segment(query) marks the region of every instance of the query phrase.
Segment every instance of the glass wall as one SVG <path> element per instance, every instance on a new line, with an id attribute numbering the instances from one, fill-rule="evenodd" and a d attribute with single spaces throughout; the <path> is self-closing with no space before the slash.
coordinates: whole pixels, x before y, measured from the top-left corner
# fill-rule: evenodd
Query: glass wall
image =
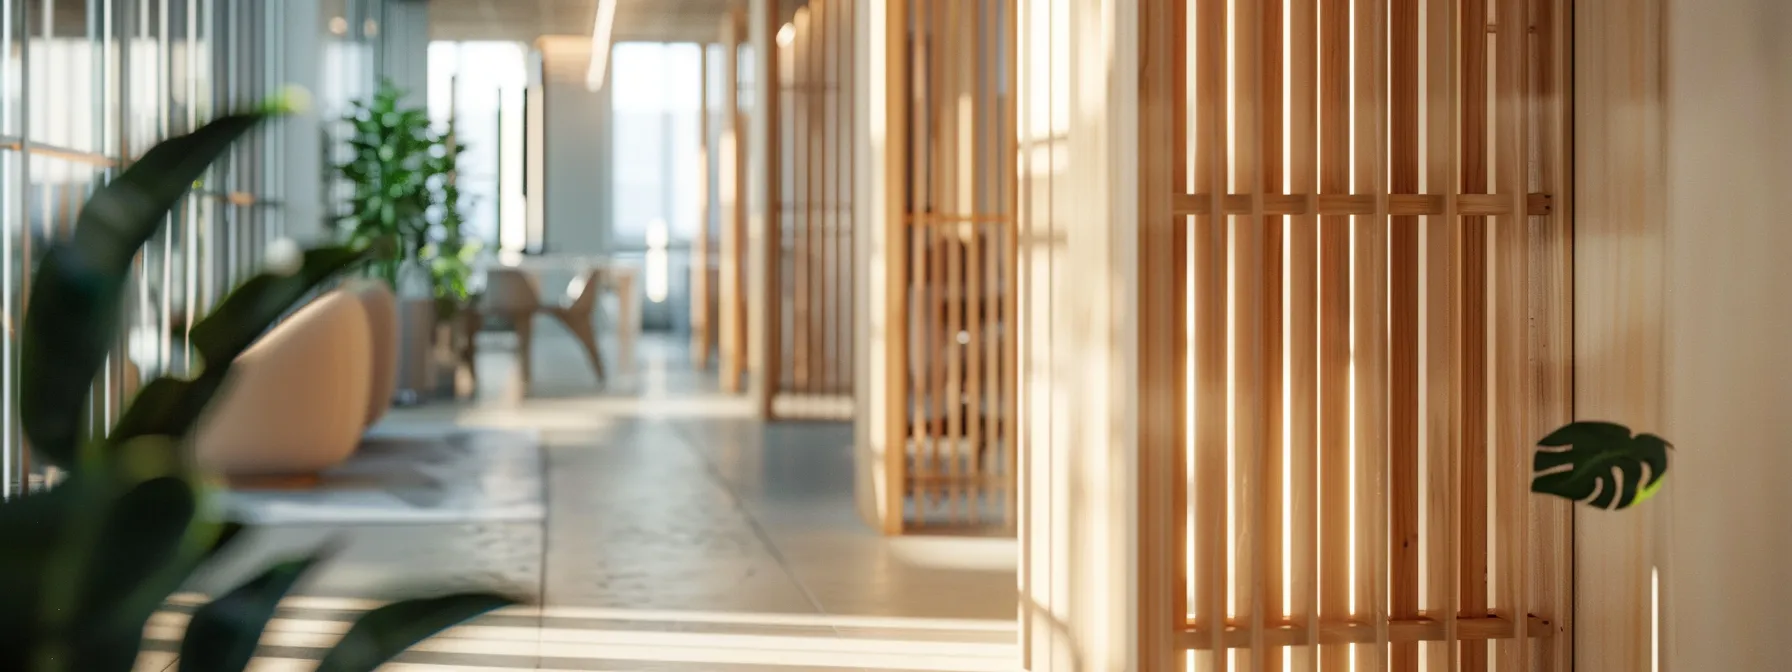
<path id="1" fill-rule="evenodd" d="M 429 109 L 433 122 L 444 127 L 452 123 L 458 140 L 467 147 L 460 156 L 456 181 L 464 196 L 465 234 L 483 241 L 488 249 L 519 252 L 540 247 L 528 240 L 523 182 L 525 98 L 528 84 L 527 51 L 523 44 L 512 42 L 459 42 L 437 41 L 429 44 Z"/>
<path id="2" fill-rule="evenodd" d="M 623 43 L 613 46 L 612 89 L 615 185 L 613 242 L 620 249 L 643 249 L 654 239 L 684 242 L 691 239 L 701 218 L 701 195 L 700 112 L 702 89 L 702 47 L 693 43 Z"/>
<path id="3" fill-rule="evenodd" d="M 253 0 L 0 0 L 0 232 L 0 318 L 7 324 L 0 346 L 0 491 L 10 495 L 42 479 L 23 447 L 14 410 L 19 353 L 15 326 L 26 317 L 27 278 L 48 241 L 68 235 L 86 195 L 159 140 L 189 130 L 227 109 L 259 102 L 288 79 L 281 49 L 292 33 L 279 4 Z M 197 316 L 233 283 L 254 269 L 268 240 L 282 235 L 280 137 L 264 129 L 240 144 L 173 212 L 167 225 L 139 258 L 127 309 L 127 329 L 95 393 L 93 420 L 97 426 L 107 425 L 138 380 L 186 367 L 185 335 Z"/>

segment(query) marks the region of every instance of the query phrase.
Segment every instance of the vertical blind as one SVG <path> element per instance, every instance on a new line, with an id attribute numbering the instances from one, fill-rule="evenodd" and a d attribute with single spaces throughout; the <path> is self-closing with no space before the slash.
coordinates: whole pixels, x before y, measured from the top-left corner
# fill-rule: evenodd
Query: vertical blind
<path id="1" fill-rule="evenodd" d="M 891 127 L 900 129 L 888 149 L 907 158 L 890 187 L 902 213 L 890 242 L 888 342 L 893 354 L 886 395 L 901 406 L 890 414 L 891 487 L 903 500 L 887 523 L 900 529 L 975 526 L 1012 530 L 1016 516 L 1015 363 L 1016 142 L 1014 0 L 913 0 L 890 3 L 891 47 Z"/>
<path id="2" fill-rule="evenodd" d="M 1529 495 L 1531 445 L 1569 415 L 1570 243 L 1566 175 L 1569 0 L 1181 0 L 1144 3 L 1141 29 L 1145 50 L 1141 89 L 1141 421 L 1146 474 L 1141 516 L 1165 537 L 1147 541 L 1142 571 L 1153 646 L 1187 652 L 1180 663 L 1199 670 L 1516 670 L 1569 668 L 1571 519 L 1565 504 Z"/>

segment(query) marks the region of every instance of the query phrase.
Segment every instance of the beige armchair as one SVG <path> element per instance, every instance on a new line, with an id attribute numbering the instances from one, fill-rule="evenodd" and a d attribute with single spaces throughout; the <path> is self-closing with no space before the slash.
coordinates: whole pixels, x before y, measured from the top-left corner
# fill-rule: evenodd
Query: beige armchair
<path id="1" fill-rule="evenodd" d="M 371 335 L 371 355 L 370 395 L 365 425 L 370 427 L 379 421 L 391 407 L 397 389 L 398 369 L 399 326 L 396 296 L 385 282 L 378 280 L 365 280 L 344 287 L 359 300 L 366 312 Z"/>
<path id="2" fill-rule="evenodd" d="M 196 457 L 202 466 L 238 481 L 271 477 L 297 477 L 314 482 L 316 474 L 347 459 L 355 450 L 369 417 L 374 371 L 374 342 L 365 305 L 355 294 L 335 290 L 311 302 L 271 330 L 239 357 L 232 370 L 231 380 L 195 434 Z"/>

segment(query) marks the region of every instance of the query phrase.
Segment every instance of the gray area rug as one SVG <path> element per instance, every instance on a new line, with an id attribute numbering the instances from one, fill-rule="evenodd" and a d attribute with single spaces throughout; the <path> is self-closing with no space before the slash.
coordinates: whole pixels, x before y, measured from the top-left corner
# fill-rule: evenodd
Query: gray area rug
<path id="1" fill-rule="evenodd" d="M 390 524 L 539 521 L 545 516 L 542 449 L 538 433 L 530 431 L 468 428 L 437 430 L 375 428 L 364 439 L 361 447 L 346 463 L 322 474 L 322 484 L 310 490 L 226 491 L 220 498 L 226 518 L 254 525 L 342 524 Z"/>

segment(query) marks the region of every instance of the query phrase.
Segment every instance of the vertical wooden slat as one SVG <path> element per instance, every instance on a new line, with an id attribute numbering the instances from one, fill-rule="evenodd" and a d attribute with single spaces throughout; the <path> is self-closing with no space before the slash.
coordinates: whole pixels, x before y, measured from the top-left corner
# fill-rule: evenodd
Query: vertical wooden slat
<path id="1" fill-rule="evenodd" d="M 964 291 L 962 225 L 958 220 L 939 225 L 946 247 L 945 300 L 946 324 L 941 345 L 945 358 L 946 392 L 945 396 L 949 462 L 946 469 L 952 485 L 947 493 L 949 515 L 955 524 L 960 519 L 959 500 L 962 493 L 964 435 L 963 408 L 963 349 L 958 341 L 967 296 Z M 948 167 L 947 187 L 949 210 L 954 216 L 974 211 L 967 204 L 969 194 L 964 181 L 975 174 L 974 166 L 966 164 L 966 153 L 971 147 L 969 140 L 974 130 L 967 127 L 967 105 L 972 94 L 964 77 L 966 67 L 974 56 L 974 34 L 969 34 L 964 9 L 967 3 L 962 0 L 943 0 L 946 4 L 948 58 L 947 81 L 944 87 L 947 97 L 947 147 L 943 164 Z"/>
<path id="2" fill-rule="evenodd" d="M 754 54 L 766 62 L 761 69 L 771 81 L 758 88 L 770 93 L 756 102 L 767 129 L 765 172 L 765 212 L 762 232 L 764 237 L 764 259 L 765 347 L 759 384 L 761 416 L 773 417 L 773 405 L 783 377 L 782 321 L 783 317 L 782 239 L 783 221 L 783 174 L 782 104 L 784 81 L 782 62 L 788 58 L 788 49 L 776 44 L 772 44 Z M 780 28 L 780 16 L 777 3 L 765 3 L 763 14 L 752 19 L 762 22 L 765 35 L 776 35 Z"/>
<path id="3" fill-rule="evenodd" d="M 997 0 L 1004 9 L 1004 48 L 1006 52 L 1006 78 L 1009 94 L 1003 102 L 1002 160 L 1003 202 L 1007 217 L 1002 226 L 1001 263 L 1002 290 L 1001 294 L 1002 358 L 1000 378 L 1002 382 L 1002 399 L 999 436 L 1006 458 L 1004 483 L 1007 501 L 1004 514 L 1008 528 L 1013 531 L 1017 525 L 1019 496 L 1018 477 L 1021 446 L 1017 428 L 1019 408 L 1018 383 L 1019 302 L 1018 231 L 1020 191 L 1018 183 L 1019 155 L 1018 91 L 1019 83 L 1018 0 Z"/>
<path id="4" fill-rule="evenodd" d="M 1355 11 L 1354 155 L 1356 191 L 1375 196 L 1375 214 L 1357 216 L 1353 233 L 1353 325 L 1355 432 L 1357 475 L 1357 610 L 1376 630 L 1376 643 L 1357 646 L 1357 670 L 1386 670 L 1387 660 L 1387 582 L 1388 578 L 1386 469 L 1389 440 L 1389 382 L 1387 166 L 1386 0 L 1357 0 Z"/>
<path id="5" fill-rule="evenodd" d="M 1529 219 L 1526 214 L 1529 161 L 1528 92 L 1529 0 L 1498 0 L 1496 90 L 1496 192 L 1516 207 L 1497 220 L 1495 228 L 1495 290 L 1496 377 L 1493 446 L 1528 446 L 1537 438 L 1529 435 L 1530 400 L 1527 393 L 1531 380 L 1529 288 Z M 1523 450 L 1501 450 L 1495 454 L 1499 547 L 1496 609 L 1515 623 L 1525 623 L 1528 616 L 1529 491 L 1530 463 Z M 1502 641 L 1498 650 L 1500 669 L 1513 672 L 1530 669 L 1528 628 L 1519 627 L 1512 639 Z"/>
<path id="6" fill-rule="evenodd" d="M 1227 658 L 1222 638 L 1227 624 L 1228 546 L 1226 542 L 1228 433 L 1227 326 L 1228 226 L 1221 205 L 1228 188 L 1226 84 L 1227 80 L 1226 5 L 1219 2 L 1197 2 L 1197 29 L 1197 126 L 1200 136 L 1195 165 L 1195 181 L 1210 193 L 1210 215 L 1198 220 L 1193 263 L 1196 270 L 1195 403 L 1196 499 L 1196 529 L 1197 623 L 1209 632 L 1208 666 L 1212 669 L 1225 669 Z"/>
<path id="7" fill-rule="evenodd" d="M 1351 617 L 1350 590 L 1351 500 L 1350 374 L 1351 370 L 1350 217 L 1328 216 L 1320 218 L 1319 333 L 1320 454 L 1318 471 L 1321 476 L 1319 507 L 1320 620 L 1339 622 Z M 1350 0 L 1320 0 L 1320 65 L 1319 90 L 1320 160 L 1319 189 L 1324 194 L 1351 194 L 1350 157 Z M 1332 672 L 1347 668 L 1350 646 L 1330 645 L 1320 648 L 1321 670 Z"/>
<path id="8" fill-rule="evenodd" d="M 1294 216 L 1290 229 L 1288 342 L 1290 439 L 1291 577 L 1289 588 L 1294 624 L 1306 628 L 1306 640 L 1289 654 L 1294 672 L 1312 672 L 1318 666 L 1316 645 L 1319 620 L 1318 483 L 1320 403 L 1318 345 L 1319 220 L 1315 215 Z M 1290 191 L 1299 194 L 1315 194 L 1318 165 L 1318 0 L 1291 0 L 1289 43 Z"/>
<path id="9" fill-rule="evenodd" d="M 929 297 L 924 309 L 928 317 L 926 361 L 928 368 L 928 402 L 929 469 L 937 478 L 947 475 L 941 462 L 950 455 L 946 423 L 946 358 L 942 352 L 945 346 L 945 313 L 948 302 L 943 218 L 953 211 L 950 190 L 952 126 L 948 106 L 951 102 L 949 73 L 952 65 L 951 18 L 947 11 L 946 0 L 933 0 L 929 9 L 930 75 L 927 91 L 931 120 L 929 124 L 932 140 L 926 167 L 931 185 L 930 204 L 936 219 L 923 227 L 929 256 L 928 281 Z M 939 504 L 943 482 L 935 478 L 928 487 L 927 504 Z"/>
<path id="10" fill-rule="evenodd" d="M 1262 0 L 1233 0 L 1234 13 L 1232 32 L 1237 60 L 1233 85 L 1233 131 L 1237 188 L 1249 196 L 1251 213 L 1233 218 L 1233 359 L 1232 365 L 1236 543 L 1233 616 L 1248 634 L 1249 647 L 1235 652 L 1238 670 L 1266 670 L 1267 659 L 1263 658 L 1263 622 L 1266 613 L 1267 563 L 1265 480 L 1267 474 L 1272 406 L 1267 399 L 1272 388 L 1266 381 L 1271 338 L 1267 325 L 1269 271 L 1266 218 L 1263 214 L 1263 192 L 1267 184 L 1263 172 L 1264 109 Z"/>
<path id="11" fill-rule="evenodd" d="M 1389 273 L 1390 354 L 1388 391 L 1390 532 L 1388 536 L 1390 605 L 1391 618 L 1409 619 L 1419 617 L 1420 580 L 1419 415 L 1419 217 L 1390 218 Z M 1419 193 L 1420 184 L 1419 149 L 1419 0 L 1391 0 L 1389 12 L 1389 192 L 1394 193 Z M 1417 672 L 1420 647 L 1404 643 L 1390 650 L 1390 667 L 1396 672 Z"/>
<path id="12" fill-rule="evenodd" d="M 810 351 L 810 397 L 829 392 L 827 380 L 833 380 L 833 362 L 828 361 L 828 325 L 840 319 L 827 308 L 831 284 L 831 273 L 839 259 L 832 255 L 828 242 L 834 224 L 831 200 L 828 196 L 828 184 L 836 168 L 827 153 L 831 140 L 828 131 L 828 37 L 833 4 L 827 0 L 811 0 L 808 49 L 808 67 L 810 71 L 810 90 L 808 96 L 810 143 L 810 223 L 808 227 L 808 246 L 813 260 L 808 271 L 808 291 L 810 295 L 810 316 L 808 320 L 808 347 Z"/>
<path id="13" fill-rule="evenodd" d="M 887 294 L 884 301 L 885 377 L 885 472 L 883 532 L 887 535 L 899 534 L 904 528 L 904 509 L 911 490 L 908 465 L 912 412 L 909 355 L 909 323 L 912 311 L 909 265 L 911 228 L 908 222 L 911 205 L 910 185 L 914 184 L 909 136 L 911 132 L 910 27 L 908 0 L 886 0 L 882 17 L 884 22 L 886 95 L 885 110 L 884 194 L 885 199 L 883 240 L 886 250 Z"/>
<path id="14" fill-rule="evenodd" d="M 1171 197 L 1187 193 L 1185 62 L 1183 47 L 1185 2 L 1144 3 L 1140 8 L 1141 64 L 1140 87 L 1140 236 L 1139 240 L 1140 306 L 1151 308 L 1139 311 L 1139 370 L 1141 389 L 1139 414 L 1141 538 L 1138 571 L 1140 586 L 1140 672 L 1181 672 L 1183 656 L 1175 635 L 1188 620 L 1186 545 L 1187 488 L 1182 485 L 1187 464 L 1184 439 L 1187 428 L 1187 218 L 1174 215 Z"/>
<path id="15" fill-rule="evenodd" d="M 850 379 L 854 361 L 846 351 L 854 319 L 847 302 L 854 293 L 853 273 L 855 256 L 845 241 L 854 224 L 850 205 L 853 186 L 849 148 L 853 145 L 848 110 L 853 101 L 852 91 L 845 83 L 846 73 L 854 67 L 850 39 L 853 33 L 847 17 L 853 2 L 848 0 L 833 6 L 829 34 L 831 49 L 827 60 L 829 89 L 830 157 L 832 185 L 829 210 L 832 223 L 828 240 L 834 265 L 829 277 L 831 327 L 828 331 L 828 349 L 831 375 L 828 390 L 831 395 L 851 394 L 853 389 Z"/>
<path id="16" fill-rule="evenodd" d="M 1487 240 L 1486 217 L 1462 217 L 1460 333 L 1461 438 L 1460 455 L 1460 616 L 1478 618 L 1487 616 L 1487 433 L 1488 429 L 1487 360 Z M 1478 194 L 1487 192 L 1487 119 L 1486 0 L 1462 0 L 1459 37 L 1460 57 L 1460 165 L 1461 194 Z M 1478 641 L 1461 643 L 1461 669 L 1465 672 L 1484 672 L 1487 668 L 1487 643 Z"/>
<path id="17" fill-rule="evenodd" d="M 1533 343 L 1533 357 L 1537 364 L 1536 408 L 1540 410 L 1531 420 L 1532 435 L 1538 436 L 1572 420 L 1573 370 L 1572 365 L 1574 297 L 1571 253 L 1573 249 L 1573 185 L 1566 172 L 1571 163 L 1572 135 L 1568 116 L 1573 63 L 1567 48 L 1572 22 L 1571 3 L 1564 0 L 1537 0 L 1532 19 L 1540 25 L 1536 42 L 1539 81 L 1532 89 L 1538 109 L 1540 155 L 1537 188 L 1553 195 L 1553 214 L 1532 220 L 1532 316 L 1541 327 Z M 1573 513 L 1571 503 L 1540 498 L 1532 503 L 1537 532 L 1533 539 L 1535 608 L 1543 609 L 1553 626 L 1552 637 L 1542 643 L 1539 670 L 1566 672 L 1573 667 L 1573 554 L 1554 549 L 1573 549 Z"/>
<path id="18" fill-rule="evenodd" d="M 979 467 L 984 449 L 983 414 L 983 324 L 984 316 L 982 240 L 985 224 L 973 223 L 968 228 L 970 236 L 966 248 L 966 323 L 969 339 L 966 345 L 966 384 L 967 462 L 965 466 L 968 516 L 971 524 L 979 524 L 984 488 Z M 970 201 L 970 212 L 990 212 L 987 188 L 993 180 L 983 178 L 989 174 L 987 139 L 993 134 L 986 125 L 987 101 L 994 95 L 993 82 L 986 77 L 986 58 L 995 43 L 990 39 L 994 23 L 984 18 L 981 11 L 987 0 L 974 0 L 967 11 L 975 30 L 973 58 L 969 59 L 973 74 L 970 79 L 973 96 L 972 124 L 971 163 L 974 180 Z"/>
<path id="19" fill-rule="evenodd" d="M 1426 173 L 1427 191 L 1444 195 L 1444 214 L 1428 218 L 1425 244 L 1427 297 L 1425 306 L 1427 411 L 1425 430 L 1429 471 L 1426 476 L 1428 588 L 1431 616 L 1444 621 L 1445 639 L 1428 647 L 1429 668 L 1441 672 L 1455 672 L 1460 665 L 1457 638 L 1458 589 L 1460 498 L 1457 486 L 1462 478 L 1459 461 L 1461 382 L 1456 365 L 1461 345 L 1457 330 L 1461 300 L 1460 239 L 1457 220 L 1458 122 L 1460 99 L 1456 86 L 1456 0 L 1426 0 Z"/>
<path id="20" fill-rule="evenodd" d="M 724 188 L 729 195 L 722 221 L 719 293 L 721 302 L 720 315 L 719 373 L 721 390 L 728 393 L 739 392 L 745 355 L 744 267 L 745 213 L 747 202 L 745 161 L 748 153 L 744 151 L 740 105 L 739 64 L 741 7 L 737 4 L 724 23 L 723 88 L 723 146 L 730 150 L 724 170 Z"/>
<path id="21" fill-rule="evenodd" d="M 1255 625 L 1279 625 L 1284 619 L 1284 500 L 1288 493 L 1284 472 L 1287 460 L 1284 434 L 1284 240 L 1285 216 L 1262 217 L 1263 246 L 1260 257 L 1263 267 L 1262 388 L 1259 392 L 1263 404 L 1262 431 L 1261 509 L 1259 583 L 1264 586 Z M 1258 195 L 1284 193 L 1284 24 L 1285 0 L 1261 0 L 1254 32 L 1261 37 L 1256 50 L 1259 110 Z M 1277 647 L 1260 651 L 1262 669 L 1283 670 L 1284 649 Z M 1253 198 L 1253 212 L 1261 212 L 1263 197 Z"/>
<path id="22" fill-rule="evenodd" d="M 813 286 L 812 268 L 815 261 L 813 236 L 816 217 L 816 179 L 821 172 L 815 164 L 816 146 L 815 82 L 813 76 L 815 60 L 815 21 L 820 5 L 819 1 L 798 10 L 795 16 L 793 111 L 794 150 L 799 158 L 795 161 L 797 186 L 794 192 L 795 213 L 791 241 L 794 279 L 792 334 L 793 364 L 793 390 L 811 393 L 816 366 L 813 356 L 812 323 L 816 319 L 812 300 Z"/>

